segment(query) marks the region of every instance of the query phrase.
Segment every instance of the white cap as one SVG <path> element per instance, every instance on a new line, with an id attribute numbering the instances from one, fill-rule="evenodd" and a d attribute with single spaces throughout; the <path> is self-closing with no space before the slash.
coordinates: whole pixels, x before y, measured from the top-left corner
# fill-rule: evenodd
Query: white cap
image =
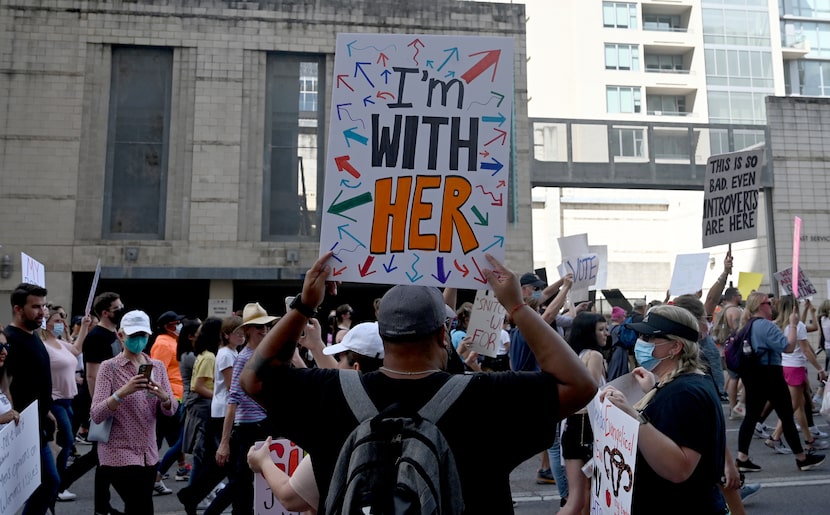
<path id="1" fill-rule="evenodd" d="M 144 332 L 148 334 L 152 334 L 152 330 L 150 326 L 150 321 L 148 316 L 145 312 L 138 310 L 127 312 L 121 319 L 121 328 L 126 335 L 129 336 L 139 332 Z"/>
<path id="2" fill-rule="evenodd" d="M 323 353 L 327 355 L 332 355 L 350 350 L 358 354 L 368 357 L 382 359 L 384 356 L 383 342 L 379 334 L 377 322 L 367 322 L 356 325 L 349 330 L 341 342 L 324 348 Z"/>

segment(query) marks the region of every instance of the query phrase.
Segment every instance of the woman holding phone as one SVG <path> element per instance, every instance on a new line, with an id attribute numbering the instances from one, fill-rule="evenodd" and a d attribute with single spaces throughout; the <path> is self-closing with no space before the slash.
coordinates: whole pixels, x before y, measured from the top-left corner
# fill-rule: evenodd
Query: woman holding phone
<path id="1" fill-rule="evenodd" d="M 157 414 L 159 410 L 168 417 L 176 412 L 177 404 L 164 365 L 143 352 L 151 332 L 149 317 L 142 311 L 131 311 L 122 317 L 119 337 L 123 343 L 123 350 L 115 358 L 101 362 L 91 408 L 91 419 L 99 424 L 108 419 L 112 419 L 108 442 L 98 442 L 98 456 L 102 470 L 110 479 L 113 486 L 124 501 L 126 515 L 144 515 L 154 513 L 152 496 L 158 459 L 158 450 L 155 439 Z"/>

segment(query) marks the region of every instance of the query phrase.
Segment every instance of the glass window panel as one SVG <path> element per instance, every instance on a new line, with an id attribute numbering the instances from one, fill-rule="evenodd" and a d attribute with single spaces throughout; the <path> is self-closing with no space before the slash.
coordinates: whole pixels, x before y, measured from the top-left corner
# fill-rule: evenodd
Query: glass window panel
<path id="1" fill-rule="evenodd" d="M 606 44 L 605 47 L 605 57 L 606 61 L 605 63 L 606 69 L 616 69 L 618 65 L 617 52 L 616 45 Z"/>
<path id="2" fill-rule="evenodd" d="M 605 27 L 614 27 L 616 24 L 616 17 L 614 4 L 610 2 L 603 2 L 603 23 Z"/>
<path id="3" fill-rule="evenodd" d="M 619 46 L 619 69 L 630 70 L 631 55 L 629 46 L 624 45 Z"/>
<path id="4" fill-rule="evenodd" d="M 710 120 L 714 123 L 726 123 L 730 121 L 730 113 L 729 96 L 727 92 L 715 91 L 709 91 L 708 94 L 709 114 Z"/>
<path id="5" fill-rule="evenodd" d="M 620 98 L 621 112 L 628 113 L 634 112 L 634 101 L 632 91 L 630 88 L 620 88 Z"/>
<path id="6" fill-rule="evenodd" d="M 629 15 L 628 8 L 627 4 L 617 4 L 616 10 L 617 14 L 616 22 L 616 26 L 621 28 L 628 27 Z"/>

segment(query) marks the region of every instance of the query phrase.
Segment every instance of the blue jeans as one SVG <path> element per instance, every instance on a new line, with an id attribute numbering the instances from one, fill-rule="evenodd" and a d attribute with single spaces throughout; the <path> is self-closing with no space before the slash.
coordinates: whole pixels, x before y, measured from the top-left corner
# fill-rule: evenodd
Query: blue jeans
<path id="1" fill-rule="evenodd" d="M 59 477 L 54 458 L 48 443 L 44 443 L 44 445 L 41 449 L 41 484 L 32 494 L 26 502 L 21 515 L 45 515 L 47 511 L 53 508 L 58 493 L 59 481 Z"/>
<path id="2" fill-rule="evenodd" d="M 170 417 L 165 417 L 165 421 L 157 420 L 158 442 L 158 446 L 160 450 L 164 438 L 170 447 L 159 462 L 158 467 L 158 473 L 163 476 L 169 469 L 174 462 L 177 462 L 182 452 L 183 438 L 183 423 L 184 403 L 180 401 L 177 413 Z M 172 443 L 173 438 L 176 438 Z"/>
<path id="3" fill-rule="evenodd" d="M 56 464 L 58 473 L 62 477 L 66 470 L 70 454 L 74 443 L 73 425 L 73 411 L 71 399 L 58 399 L 53 401 L 51 410 L 57 422 L 57 429 L 56 444 L 62 448 L 57 457 Z"/>
<path id="4" fill-rule="evenodd" d="M 555 434 L 555 440 L 548 452 L 550 463 L 552 473 L 556 482 L 560 498 L 564 499 L 568 497 L 569 491 L 566 473 L 564 468 L 561 463 L 561 452 L 560 429 L 560 424 L 557 424 Z"/>

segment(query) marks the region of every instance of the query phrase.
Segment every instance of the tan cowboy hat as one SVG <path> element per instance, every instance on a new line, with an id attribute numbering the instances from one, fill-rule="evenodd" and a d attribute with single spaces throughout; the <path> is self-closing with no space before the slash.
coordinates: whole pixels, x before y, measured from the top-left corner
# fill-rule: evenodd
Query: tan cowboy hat
<path id="1" fill-rule="evenodd" d="M 243 321 L 240 327 L 253 324 L 258 325 L 265 325 L 277 320 L 277 317 L 268 315 L 265 309 L 257 302 L 255 303 L 250 303 L 245 306 L 243 312 Z"/>

